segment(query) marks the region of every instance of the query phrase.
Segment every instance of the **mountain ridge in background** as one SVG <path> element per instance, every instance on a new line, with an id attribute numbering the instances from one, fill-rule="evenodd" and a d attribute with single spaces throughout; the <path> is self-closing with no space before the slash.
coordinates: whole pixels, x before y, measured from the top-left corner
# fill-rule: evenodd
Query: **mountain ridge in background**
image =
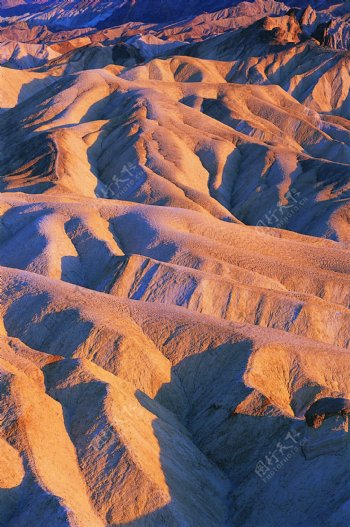
<path id="1" fill-rule="evenodd" d="M 212 12 L 242 4 L 241 0 L 220 0 L 214 4 L 209 0 L 204 1 L 195 0 L 190 2 L 183 0 L 175 3 L 171 0 L 163 0 L 157 3 L 156 10 L 153 2 L 149 0 L 145 1 L 121 0 L 116 2 L 109 0 L 91 0 L 87 1 L 65 0 L 65 2 L 43 0 L 36 2 L 21 0 L 3 0 L 0 4 L 0 9 L 5 17 L 7 12 L 12 16 L 25 14 L 25 9 L 29 15 L 33 14 L 31 23 L 37 25 L 45 23 L 54 28 L 70 27 L 79 27 L 88 23 L 101 28 L 128 22 L 162 22 L 172 22 L 208 12 Z M 288 0 L 283 3 L 292 7 L 306 7 L 310 5 L 316 8 L 323 8 L 335 4 L 339 4 L 343 2 L 326 2 L 318 0 L 313 1 L 293 0 Z M 255 4 L 255 0 L 247 0 L 247 3 Z"/>

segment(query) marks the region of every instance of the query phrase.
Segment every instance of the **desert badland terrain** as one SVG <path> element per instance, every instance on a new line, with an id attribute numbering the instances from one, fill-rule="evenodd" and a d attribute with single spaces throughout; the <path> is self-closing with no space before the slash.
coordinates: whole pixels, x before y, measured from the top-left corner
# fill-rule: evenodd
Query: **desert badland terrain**
<path id="1" fill-rule="evenodd" d="M 0 0 L 0 527 L 348 527 L 350 523 L 350 494 L 348 432 L 350 376 L 350 2 L 204 1 Z"/>

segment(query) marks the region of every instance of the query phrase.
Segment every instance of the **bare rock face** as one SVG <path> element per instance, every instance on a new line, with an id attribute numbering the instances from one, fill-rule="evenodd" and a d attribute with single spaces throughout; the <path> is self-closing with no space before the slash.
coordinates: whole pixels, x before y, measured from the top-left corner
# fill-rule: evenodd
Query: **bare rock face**
<path id="1" fill-rule="evenodd" d="M 289 43 L 298 43 L 302 37 L 302 29 L 293 11 L 284 16 L 273 18 L 269 17 L 262 21 L 262 26 L 264 31 L 262 34 L 262 39 L 275 45 L 285 45 Z"/>
<path id="2" fill-rule="evenodd" d="M 315 30 L 314 37 L 323 45 L 335 49 L 350 49 L 350 25 L 347 21 L 343 21 L 336 19 L 332 19 L 328 21 L 318 25 Z"/>
<path id="3" fill-rule="evenodd" d="M 245 2 L 114 2 L 107 0 L 32 2 L 5 0 L 0 5 L 0 527 L 164 527 L 317 527 L 350 526 L 348 420 L 350 409 L 350 64 L 348 35 L 349 3 L 253 1 Z"/>
<path id="4" fill-rule="evenodd" d="M 322 425 L 325 420 L 331 417 L 338 416 L 347 417 L 348 413 L 350 413 L 350 400 L 343 398 L 324 398 L 318 400 L 310 406 L 305 415 L 307 425 L 311 427 L 318 428 Z"/>
<path id="5" fill-rule="evenodd" d="M 307 411 L 305 415 L 307 429 L 302 442 L 302 452 L 307 460 L 311 460 L 321 456 L 326 456 L 330 455 L 343 456 L 346 454 L 349 442 L 349 430 L 348 415 L 350 411 L 350 400 L 343 398 L 335 398 L 329 397 L 320 399 L 313 403 Z"/>

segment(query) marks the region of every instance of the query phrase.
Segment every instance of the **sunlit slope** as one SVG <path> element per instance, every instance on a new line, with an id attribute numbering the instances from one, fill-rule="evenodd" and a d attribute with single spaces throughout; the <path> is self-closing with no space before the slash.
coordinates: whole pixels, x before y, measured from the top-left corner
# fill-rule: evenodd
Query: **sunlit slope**
<path id="1" fill-rule="evenodd" d="M 323 235 L 328 233 L 331 238 L 347 242 L 348 204 L 349 132 L 346 119 L 318 112 L 299 102 L 278 86 L 245 85 L 226 82 L 227 64 L 222 62 L 177 57 L 172 59 L 158 60 L 119 73 L 109 69 L 99 69 L 66 76 L 54 82 L 51 75 L 44 80 L 51 84 L 1 115 L 4 159 L 1 169 L 3 190 L 31 192 L 72 193 L 88 197 L 108 197 L 152 204 L 179 207 L 206 213 L 218 218 L 233 221 L 235 217 L 248 223 L 292 229 L 306 234 Z M 130 173 L 134 183 L 130 189 L 125 182 Z"/>

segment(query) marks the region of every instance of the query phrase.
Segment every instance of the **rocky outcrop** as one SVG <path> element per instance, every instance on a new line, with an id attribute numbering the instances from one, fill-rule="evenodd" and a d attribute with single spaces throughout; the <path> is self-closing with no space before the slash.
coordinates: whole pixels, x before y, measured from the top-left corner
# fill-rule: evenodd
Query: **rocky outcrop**
<path id="1" fill-rule="evenodd" d="M 350 24 L 347 22 L 342 22 L 341 20 L 333 19 L 321 24 L 317 26 L 313 35 L 322 45 L 335 49 L 350 49 Z"/>
<path id="2" fill-rule="evenodd" d="M 350 400 L 343 398 L 329 398 L 323 398 L 318 400 L 310 406 L 305 415 L 306 422 L 308 426 L 318 428 L 322 426 L 325 420 L 331 417 L 338 416 L 346 417 L 350 412 Z"/>

